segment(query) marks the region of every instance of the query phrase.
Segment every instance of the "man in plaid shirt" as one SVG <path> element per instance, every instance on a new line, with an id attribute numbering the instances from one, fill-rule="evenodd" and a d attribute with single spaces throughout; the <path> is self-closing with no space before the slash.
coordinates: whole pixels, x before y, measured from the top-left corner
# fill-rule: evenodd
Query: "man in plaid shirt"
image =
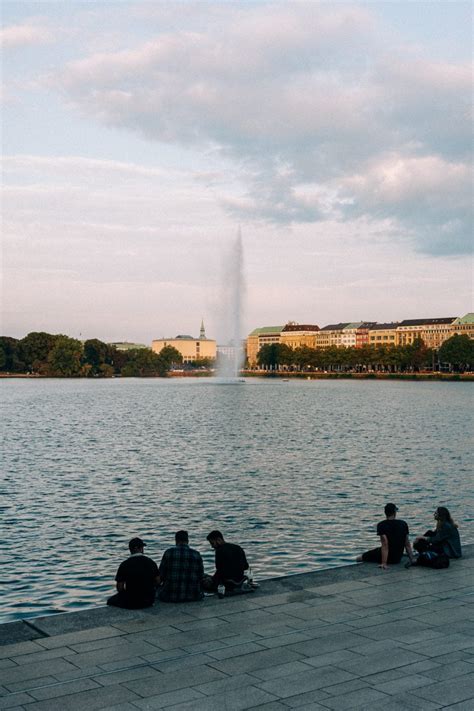
<path id="1" fill-rule="evenodd" d="M 162 558 L 159 568 L 159 577 L 162 583 L 159 599 L 164 602 L 184 602 L 200 600 L 203 596 L 201 585 L 204 575 L 204 570 L 202 558 L 199 552 L 189 547 L 188 543 L 189 539 L 187 531 L 178 531 L 175 535 L 176 545 L 166 550 Z"/>

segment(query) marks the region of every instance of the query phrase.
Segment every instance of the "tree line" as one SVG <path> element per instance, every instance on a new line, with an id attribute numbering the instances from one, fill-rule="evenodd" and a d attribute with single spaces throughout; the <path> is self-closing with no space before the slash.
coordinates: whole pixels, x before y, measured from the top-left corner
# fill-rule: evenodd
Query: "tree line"
<path id="1" fill-rule="evenodd" d="M 0 336 L 0 372 L 19 374 L 27 373 L 53 377 L 104 377 L 123 376 L 127 377 L 166 376 L 170 369 L 182 364 L 182 356 L 177 349 L 167 346 L 158 355 L 148 348 L 134 349 L 123 351 L 97 339 L 90 339 L 83 342 L 62 334 L 51 334 L 44 332 L 31 332 L 21 340 L 5 336 Z"/>
<path id="2" fill-rule="evenodd" d="M 333 346 L 316 349 L 304 346 L 293 349 L 285 344 L 274 343 L 262 346 L 257 355 L 257 362 L 260 367 L 269 370 L 323 371 L 352 372 L 380 371 L 385 372 L 416 372 L 427 369 L 438 370 L 445 368 L 453 372 L 466 372 L 474 369 L 474 341 L 467 336 L 455 334 L 444 342 L 438 350 L 428 348 L 422 339 L 416 339 L 413 344 L 400 346 L 378 345 L 365 345 L 361 347 L 341 347 Z"/>

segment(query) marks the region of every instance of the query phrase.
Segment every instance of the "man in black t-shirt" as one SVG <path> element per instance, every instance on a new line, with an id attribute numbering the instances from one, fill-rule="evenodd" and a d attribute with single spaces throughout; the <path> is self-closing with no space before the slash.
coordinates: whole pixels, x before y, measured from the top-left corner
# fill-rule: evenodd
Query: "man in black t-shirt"
<path id="1" fill-rule="evenodd" d="M 206 537 L 215 552 L 215 563 L 216 571 L 212 577 L 211 589 L 217 589 L 218 585 L 223 584 L 229 590 L 239 586 L 242 582 L 245 576 L 245 572 L 249 567 L 244 550 L 239 545 L 226 542 L 223 537 L 220 531 L 214 530 Z"/>
<path id="2" fill-rule="evenodd" d="M 379 564 L 382 569 L 387 569 L 389 564 L 396 564 L 400 563 L 405 548 L 411 563 L 414 562 L 414 557 L 413 552 L 409 538 L 409 531 L 408 526 L 405 521 L 396 519 L 397 506 L 392 503 L 387 503 L 384 508 L 386 519 L 377 524 L 377 533 L 380 537 L 381 545 L 380 547 L 370 550 L 357 557 L 357 562 L 374 562 Z"/>
<path id="3" fill-rule="evenodd" d="M 144 555 L 143 551 L 146 544 L 139 538 L 132 538 L 129 543 L 130 556 L 119 567 L 115 579 L 118 592 L 107 600 L 107 605 L 130 609 L 139 609 L 152 606 L 155 599 L 155 590 L 159 583 L 158 568 L 155 562 L 150 558 Z"/>

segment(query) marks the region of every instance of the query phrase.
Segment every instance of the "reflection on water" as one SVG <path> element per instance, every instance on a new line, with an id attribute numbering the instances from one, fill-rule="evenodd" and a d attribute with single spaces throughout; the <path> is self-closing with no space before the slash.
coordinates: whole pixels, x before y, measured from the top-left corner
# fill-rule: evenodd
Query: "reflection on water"
<path id="1" fill-rule="evenodd" d="M 0 382 L 6 459 L 0 486 L 5 561 L 2 567 L 2 620 L 74 609 L 103 602 L 112 591 L 117 564 L 127 555 L 127 540 L 138 533 L 149 544 L 147 553 L 158 560 L 178 529 L 189 529 L 192 544 L 203 552 L 207 567 L 212 568 L 212 552 L 204 538 L 211 528 L 221 528 L 228 538 L 244 545 L 257 578 L 311 570 L 350 562 L 357 551 L 376 544 L 374 528 L 386 500 L 395 500 L 414 533 L 426 529 L 436 505 L 447 504 L 460 524 L 463 541 L 473 540 L 473 479 L 470 467 L 470 408 L 473 390 L 469 383 L 357 382 L 345 381 L 291 382 L 252 380 L 226 388 L 209 380 L 179 380 L 129 379 L 100 381 L 66 380 L 12 380 Z"/>

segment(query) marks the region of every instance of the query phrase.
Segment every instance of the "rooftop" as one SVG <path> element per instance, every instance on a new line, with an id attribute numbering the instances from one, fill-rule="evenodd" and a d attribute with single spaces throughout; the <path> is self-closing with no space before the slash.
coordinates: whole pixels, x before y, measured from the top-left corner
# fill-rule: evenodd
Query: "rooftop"
<path id="1" fill-rule="evenodd" d="M 409 326 L 428 325 L 445 324 L 449 324 L 453 323 L 457 318 L 453 316 L 451 317 L 425 319 L 402 320 L 398 325 L 401 326 Z"/>
<path id="2" fill-rule="evenodd" d="M 254 329 L 248 336 L 253 336 L 269 334 L 279 334 L 283 330 L 284 326 L 268 326 Z"/>
<path id="3" fill-rule="evenodd" d="M 343 322 L 345 323 L 331 324 L 326 326 L 322 328 L 321 327 L 321 331 L 336 330 L 342 330 L 348 326 L 349 326 L 349 322 Z"/>
<path id="4" fill-rule="evenodd" d="M 472 313 L 467 313 L 465 316 L 457 318 L 454 323 L 459 324 L 470 324 L 474 323 L 474 313 L 470 312 Z"/>
<path id="5" fill-rule="evenodd" d="M 0 625 L 0 707 L 32 711 L 55 711 L 165 709 L 184 711 L 240 710 L 258 708 L 274 711 L 298 707 L 320 711 L 354 709 L 376 711 L 408 711 L 450 708 L 457 711 L 474 709 L 474 546 L 465 546 L 465 557 L 444 570 L 392 566 L 387 572 L 367 563 L 267 580 L 255 593 L 220 600 L 212 596 L 198 603 L 158 605 L 145 611 L 129 611 L 103 607 Z"/>
<path id="6" fill-rule="evenodd" d="M 287 323 L 281 332 L 293 332 L 314 331 L 318 331 L 320 330 L 319 326 L 311 324 L 303 324 Z"/>

